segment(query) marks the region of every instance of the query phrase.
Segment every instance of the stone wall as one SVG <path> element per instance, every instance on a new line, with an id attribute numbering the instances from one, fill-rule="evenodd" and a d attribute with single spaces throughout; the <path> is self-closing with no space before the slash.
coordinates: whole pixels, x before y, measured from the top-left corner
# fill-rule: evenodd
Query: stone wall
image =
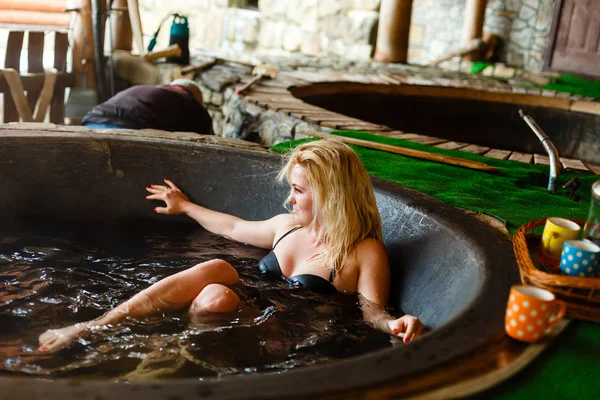
<path id="1" fill-rule="evenodd" d="M 350 59 L 366 59 L 370 57 L 374 50 L 377 23 L 379 14 L 379 0 L 259 0 L 259 11 L 261 15 L 261 27 L 258 44 L 259 48 L 287 52 L 300 52 L 313 55 L 334 55 L 343 56 Z"/>
<path id="2" fill-rule="evenodd" d="M 486 12 L 484 29 L 498 36 L 501 40 L 499 61 L 517 67 L 521 67 L 533 72 L 538 72 L 542 70 L 544 52 L 547 46 L 553 8 L 555 0 L 489 0 Z M 416 64 L 425 64 L 460 45 L 466 4 L 466 0 L 414 0 L 408 62 Z M 447 67 L 452 68 L 452 63 L 447 63 Z"/>
<path id="3" fill-rule="evenodd" d="M 190 48 L 214 49 L 219 48 L 232 50 L 237 52 L 258 50 L 279 55 L 300 52 L 311 55 L 338 55 L 353 59 L 368 59 L 374 51 L 379 4 L 380 0 L 258 0 L 256 9 L 249 0 L 173 0 L 166 2 L 159 0 L 139 0 L 145 35 L 149 35 L 155 31 L 162 18 L 170 12 L 178 12 L 189 17 L 190 27 Z M 158 43 L 166 45 L 168 41 L 170 20 L 164 24 L 159 36 Z"/>
<path id="4" fill-rule="evenodd" d="M 171 11 L 177 11 L 189 17 L 191 34 L 190 49 L 225 49 L 234 52 L 250 52 L 257 51 L 263 54 L 285 55 L 299 52 L 315 56 L 335 55 L 354 60 L 363 60 L 371 57 L 375 46 L 380 0 L 171 0 L 167 2 L 160 0 L 140 0 L 140 4 L 145 33 L 149 35 L 155 31 L 161 19 Z M 547 44 L 554 0 L 489 0 L 484 29 L 500 36 L 502 44 L 499 61 L 535 72 L 541 71 L 543 55 Z M 466 0 L 414 0 L 409 51 L 409 62 L 413 64 L 426 64 L 460 44 L 466 4 Z M 159 45 L 167 46 L 170 24 L 169 20 L 163 28 L 159 37 Z M 454 61 L 441 66 L 451 69 L 458 69 Z"/>

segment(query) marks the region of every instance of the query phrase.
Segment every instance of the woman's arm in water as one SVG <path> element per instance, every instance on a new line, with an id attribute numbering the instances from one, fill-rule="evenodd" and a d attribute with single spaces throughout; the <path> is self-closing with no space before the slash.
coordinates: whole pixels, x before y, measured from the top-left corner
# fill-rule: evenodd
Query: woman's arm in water
<path id="1" fill-rule="evenodd" d="M 403 340 L 405 343 L 419 336 L 424 331 L 424 327 L 417 317 L 406 315 L 399 318 L 395 318 L 385 311 L 388 300 L 390 288 L 390 271 L 384 245 L 375 239 L 367 239 L 358 245 L 356 251 L 359 267 L 359 272 L 357 285 L 363 317 L 368 322 L 381 331 L 391 334 L 404 336 Z"/>
<path id="2" fill-rule="evenodd" d="M 264 221 L 248 221 L 232 215 L 211 210 L 191 202 L 185 194 L 171 181 L 165 179 L 165 185 L 152 185 L 146 188 L 150 194 L 146 198 L 150 200 L 159 200 L 165 202 L 165 206 L 155 208 L 155 212 L 160 214 L 175 215 L 185 214 L 196 221 L 207 230 L 215 234 L 223 236 L 239 242 L 246 243 L 257 247 L 270 249 L 273 244 L 277 229 L 288 221 L 290 216 L 286 214 L 279 215 Z"/>

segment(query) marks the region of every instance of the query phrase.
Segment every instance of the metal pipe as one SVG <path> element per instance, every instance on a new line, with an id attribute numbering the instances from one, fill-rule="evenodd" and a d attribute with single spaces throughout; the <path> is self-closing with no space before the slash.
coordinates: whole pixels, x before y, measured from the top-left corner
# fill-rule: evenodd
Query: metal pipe
<path id="1" fill-rule="evenodd" d="M 107 86 L 105 70 L 104 47 L 104 9 L 103 0 L 91 0 L 92 18 L 93 39 L 95 59 L 95 73 L 96 83 L 97 101 L 101 103 L 107 100 Z"/>
<path id="2" fill-rule="evenodd" d="M 558 151 L 549 138 L 531 117 L 520 108 L 519 114 L 533 131 L 539 139 L 541 143 L 548 155 L 550 163 L 550 173 L 548 187 L 548 192 L 555 193 L 557 188 L 558 178 L 561 169 L 559 158 Z"/>
<path id="3" fill-rule="evenodd" d="M 106 31 L 108 32 L 109 40 L 109 56 L 108 60 L 109 64 L 109 97 L 113 97 L 115 94 L 115 77 L 114 52 L 114 48 L 112 31 L 113 27 L 112 22 L 112 0 L 107 0 L 107 7 L 106 5 L 107 13 L 107 19 L 106 21 L 107 27 Z"/>

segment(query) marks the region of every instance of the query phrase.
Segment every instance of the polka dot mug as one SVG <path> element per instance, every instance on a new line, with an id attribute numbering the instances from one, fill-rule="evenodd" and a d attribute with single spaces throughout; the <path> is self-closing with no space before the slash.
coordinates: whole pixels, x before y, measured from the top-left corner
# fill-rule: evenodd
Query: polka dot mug
<path id="1" fill-rule="evenodd" d="M 549 332 L 550 328 L 557 324 L 564 317 L 566 310 L 566 304 L 562 301 L 556 299 L 553 293 L 547 290 L 531 286 L 523 285 L 514 285 L 511 288 L 505 316 L 505 329 L 507 334 L 513 338 L 524 342 L 533 343 L 539 341 Z"/>
<path id="2" fill-rule="evenodd" d="M 563 245 L 566 240 L 577 239 L 581 227 L 576 223 L 570 220 L 562 218 L 553 217 L 547 219 L 542 236 L 542 250 L 545 256 L 553 260 L 558 260 L 561 256 Z"/>
<path id="3" fill-rule="evenodd" d="M 596 271 L 598 258 L 600 257 L 600 247 L 588 240 L 569 240 L 564 243 L 560 261 L 560 268 L 562 273 L 569 276 L 586 277 L 590 277 L 594 275 Z"/>

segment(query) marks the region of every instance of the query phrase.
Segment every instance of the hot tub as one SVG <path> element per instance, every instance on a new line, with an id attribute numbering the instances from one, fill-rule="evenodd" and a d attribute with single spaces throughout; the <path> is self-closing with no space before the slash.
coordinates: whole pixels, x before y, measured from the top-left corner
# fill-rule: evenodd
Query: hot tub
<path id="1" fill-rule="evenodd" d="M 505 236 L 459 210 L 415 191 L 373 178 L 377 200 L 381 213 L 386 246 L 393 271 L 392 304 L 408 313 L 419 316 L 430 330 L 422 339 L 403 345 L 329 364 L 301 368 L 281 374 L 251 374 L 199 381 L 195 379 L 174 379 L 143 383 L 123 383 L 93 380 L 41 380 L 11 376 L 0 378 L 0 392 L 13 398 L 107 399 L 124 398 L 162 398 L 176 399 L 204 397 L 217 399 L 296 396 L 303 397 L 344 391 L 372 386 L 424 371 L 472 351 L 504 331 L 503 313 L 509 286 L 519 280 L 510 241 Z M 184 188 L 191 199 L 216 210 L 231 213 L 247 219 L 264 219 L 283 211 L 282 202 L 288 191 L 287 186 L 273 183 L 281 163 L 280 156 L 218 145 L 204 144 L 175 139 L 176 135 L 163 134 L 158 138 L 144 132 L 92 131 L 69 132 L 4 130 L 0 135 L 0 181 L 3 187 L 0 203 L 0 221 L 10 221 L 47 215 L 66 220 L 89 221 L 114 218 L 162 218 L 153 213 L 144 198 L 143 186 L 167 176 Z"/>
<path id="2" fill-rule="evenodd" d="M 408 133 L 416 133 L 454 141 L 531 154 L 547 154 L 539 140 L 519 115 L 518 110 L 522 109 L 531 115 L 550 138 L 557 149 L 560 157 L 575 159 L 600 165 L 600 115 L 590 112 L 576 112 L 571 110 L 571 100 L 519 94 L 490 92 L 458 88 L 400 85 L 384 85 L 343 82 L 319 83 L 291 88 L 291 94 L 305 102 L 327 110 L 369 122 L 382 125 Z"/>

